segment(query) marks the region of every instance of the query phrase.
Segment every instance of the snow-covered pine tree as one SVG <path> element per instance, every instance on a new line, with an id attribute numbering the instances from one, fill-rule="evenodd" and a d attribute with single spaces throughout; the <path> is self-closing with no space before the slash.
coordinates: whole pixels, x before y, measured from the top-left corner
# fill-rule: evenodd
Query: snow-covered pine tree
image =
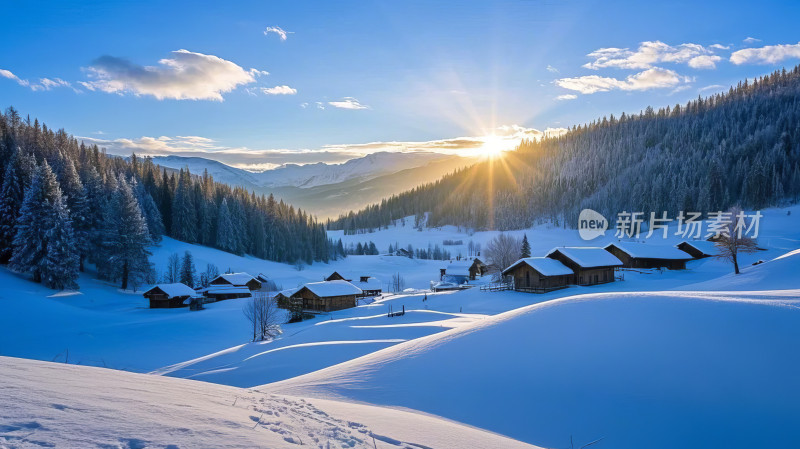
<path id="1" fill-rule="evenodd" d="M 121 177 L 118 182 L 110 203 L 106 210 L 103 227 L 104 233 L 102 245 L 102 253 L 103 263 L 98 265 L 98 272 L 108 279 L 121 280 L 121 289 L 127 289 L 130 281 L 134 284 L 146 278 L 150 273 L 151 269 L 148 259 L 149 253 L 148 248 L 152 243 L 146 221 L 129 184 Z"/>
<path id="2" fill-rule="evenodd" d="M 521 246 L 521 254 L 520 258 L 527 258 L 531 257 L 531 248 L 527 238 L 527 234 L 524 234 Z"/>
<path id="3" fill-rule="evenodd" d="M 179 240 L 192 243 L 196 242 L 197 234 L 197 213 L 194 202 L 191 176 L 188 170 L 181 169 L 179 173 L 178 182 L 173 201 L 172 212 L 172 236 Z"/>
<path id="4" fill-rule="evenodd" d="M 227 198 L 223 198 L 218 214 L 217 237 L 217 246 L 224 251 L 235 252 L 237 245 L 232 222 L 231 215 L 228 205 Z"/>
<path id="5" fill-rule="evenodd" d="M 190 251 L 185 251 L 182 261 L 180 271 L 180 282 L 190 287 L 195 288 L 196 268 L 194 262 L 193 257 Z"/>
<path id="6" fill-rule="evenodd" d="M 147 192 L 142 184 L 136 181 L 136 178 L 131 178 L 130 183 L 141 208 L 143 214 L 147 223 L 152 242 L 160 242 L 165 231 L 160 212 L 156 204 L 151 195 Z"/>
<path id="7" fill-rule="evenodd" d="M 23 174 L 21 170 L 18 150 L 14 150 L 6 167 L 2 186 L 0 189 L 0 263 L 6 264 L 10 260 L 13 250 L 13 243 L 16 232 L 16 224 L 20 209 L 24 199 L 25 189 Z"/>
<path id="8" fill-rule="evenodd" d="M 37 169 L 30 185 L 26 191 L 17 222 L 13 253 L 10 262 L 11 269 L 21 272 L 31 273 L 35 282 L 41 282 L 44 275 L 50 275 L 49 269 L 60 271 L 58 267 L 53 266 L 48 256 L 50 238 L 60 240 L 52 242 L 60 246 L 58 250 L 62 256 L 69 258 L 68 253 L 74 250 L 74 240 L 68 214 L 58 182 L 48 163 L 44 161 Z M 51 279 L 47 282 L 56 284 L 62 282 Z M 64 261 L 65 266 L 69 266 L 71 261 Z"/>
<path id="9" fill-rule="evenodd" d="M 58 198 L 53 206 L 54 220 L 53 225 L 46 233 L 47 249 L 42 271 L 42 283 L 50 288 L 59 290 L 68 289 L 79 289 L 77 282 L 79 274 L 79 257 L 70 217 L 70 213 L 63 196 Z"/>

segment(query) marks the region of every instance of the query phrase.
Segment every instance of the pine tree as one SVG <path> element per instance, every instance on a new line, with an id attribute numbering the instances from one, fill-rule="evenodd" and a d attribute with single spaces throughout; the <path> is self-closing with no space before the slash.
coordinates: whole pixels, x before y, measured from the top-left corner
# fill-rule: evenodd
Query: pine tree
<path id="1" fill-rule="evenodd" d="M 2 186 L 0 190 L 0 263 L 4 264 L 9 262 L 13 251 L 13 243 L 16 232 L 16 225 L 18 216 L 24 199 L 25 189 L 23 175 L 19 164 L 18 151 L 14 151 L 6 167 L 5 173 Z"/>
<path id="2" fill-rule="evenodd" d="M 122 289 L 127 289 L 130 281 L 135 285 L 143 280 L 150 274 L 151 268 L 148 259 L 149 253 L 148 248 L 152 243 L 146 221 L 143 216 L 139 205 L 128 183 L 122 177 L 118 182 L 117 186 L 106 212 L 104 222 L 103 256 L 104 262 L 98 266 L 98 271 L 109 279 L 120 280 Z"/>
<path id="3" fill-rule="evenodd" d="M 196 274 L 196 268 L 194 262 L 193 257 L 190 251 L 185 251 L 180 270 L 180 282 L 190 287 L 194 288 L 195 284 Z"/>
<path id="4" fill-rule="evenodd" d="M 179 173 L 178 183 L 173 201 L 172 212 L 172 236 L 179 240 L 191 243 L 196 242 L 197 234 L 197 215 L 194 202 L 191 176 L 188 170 L 181 169 Z"/>
<path id="5" fill-rule="evenodd" d="M 224 198 L 220 206 L 218 215 L 217 236 L 217 246 L 224 251 L 233 252 L 236 250 L 237 246 L 236 239 L 234 233 L 233 224 L 231 218 L 231 214 L 228 205 L 227 198 Z"/>
<path id="6" fill-rule="evenodd" d="M 35 282 L 40 282 L 45 279 L 48 286 L 57 286 L 64 285 L 72 287 L 77 276 L 77 259 L 75 259 L 75 274 L 72 273 L 72 262 L 75 255 L 74 240 L 66 206 L 57 179 L 45 160 L 36 171 L 30 186 L 26 191 L 17 222 L 13 253 L 10 263 L 12 269 L 21 272 L 32 273 Z M 56 257 L 62 257 L 63 261 L 55 260 Z"/>
<path id="7" fill-rule="evenodd" d="M 70 215 L 62 196 L 55 201 L 54 208 L 55 219 L 53 227 L 46 232 L 47 245 L 47 251 L 42 270 L 42 281 L 47 287 L 60 290 L 67 289 L 79 289 L 77 282 L 79 274 L 79 255 L 71 223 Z"/>
<path id="8" fill-rule="evenodd" d="M 524 234 L 521 246 L 521 254 L 520 258 L 527 258 L 531 257 L 531 248 L 527 238 L 527 234 Z"/>

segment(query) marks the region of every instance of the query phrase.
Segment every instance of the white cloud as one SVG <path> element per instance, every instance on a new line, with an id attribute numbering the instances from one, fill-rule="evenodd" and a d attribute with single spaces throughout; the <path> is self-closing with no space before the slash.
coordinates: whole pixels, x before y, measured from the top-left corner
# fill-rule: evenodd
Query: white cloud
<path id="1" fill-rule="evenodd" d="M 559 70 L 556 68 L 550 65 L 547 65 L 546 70 L 547 70 L 552 73 L 559 73 Z"/>
<path id="2" fill-rule="evenodd" d="M 88 69 L 91 80 L 79 83 L 88 89 L 121 94 L 128 92 L 138 95 L 150 95 L 158 99 L 197 100 L 210 100 L 223 101 L 222 94 L 232 91 L 239 86 L 255 82 L 256 77 L 268 73 L 253 69 L 247 70 L 232 62 L 215 56 L 183 50 L 173 51 L 170 58 L 161 59 L 158 66 L 141 66 L 121 58 L 106 56 L 97 59 Z"/>
<path id="3" fill-rule="evenodd" d="M 730 45 L 726 46 L 719 44 L 713 44 L 708 47 L 720 50 L 727 50 L 731 48 L 731 46 Z"/>
<path id="4" fill-rule="evenodd" d="M 739 65 L 744 64 L 775 64 L 785 59 L 796 58 L 800 58 L 800 43 L 796 44 L 786 44 L 767 46 L 756 48 L 749 48 L 736 51 L 731 54 L 730 61 L 735 64 Z"/>
<path id="5" fill-rule="evenodd" d="M 266 36 L 270 34 L 270 33 L 274 33 L 278 35 L 281 41 L 286 41 L 289 34 L 293 34 L 293 32 L 283 30 L 282 28 L 275 26 L 271 26 L 266 28 L 262 33 Z"/>
<path id="6" fill-rule="evenodd" d="M 346 97 L 339 101 L 332 101 L 327 103 L 334 107 L 342 109 L 358 110 L 363 109 L 368 109 L 369 107 L 361 104 L 358 100 L 352 97 Z"/>
<path id="7" fill-rule="evenodd" d="M 689 43 L 672 46 L 659 41 L 647 41 L 641 43 L 639 47 L 634 51 L 627 48 L 601 48 L 587 55 L 594 60 L 582 66 L 594 70 L 611 67 L 626 69 L 648 69 L 659 63 L 686 63 L 699 56 L 711 54 L 710 50 L 698 44 Z"/>
<path id="8" fill-rule="evenodd" d="M 308 102 L 304 102 L 300 104 L 300 107 L 304 109 L 308 107 L 309 103 Z"/>
<path id="9" fill-rule="evenodd" d="M 633 91 L 647 90 L 657 88 L 667 88 L 674 87 L 682 83 L 691 82 L 690 78 L 682 76 L 671 70 L 656 67 L 629 76 L 622 80 L 616 78 L 593 75 L 570 78 L 564 78 L 555 81 L 558 86 L 585 94 L 592 94 L 597 92 L 614 90 Z"/>
<path id="10" fill-rule="evenodd" d="M 568 131 L 563 128 L 548 128 L 542 131 L 517 125 L 507 125 L 481 131 L 481 136 L 458 137 L 425 141 L 381 141 L 365 143 L 328 145 L 312 149 L 253 149 L 245 147 L 227 147 L 212 139 L 200 136 L 170 136 L 109 139 L 98 137 L 77 137 L 88 144 L 95 144 L 106 149 L 111 154 L 128 156 L 132 153 L 142 156 L 174 155 L 203 157 L 221 162 L 235 167 L 256 171 L 275 167 L 284 164 L 303 164 L 320 162 L 339 163 L 358 157 L 378 152 L 418 152 L 473 156 L 480 153 L 480 149 L 485 146 L 489 135 L 494 145 L 499 145 L 507 149 L 515 148 L 523 139 L 536 140 L 546 136 L 558 136 Z"/>
<path id="11" fill-rule="evenodd" d="M 565 95 L 560 95 L 555 99 L 559 100 L 572 100 L 577 99 L 577 95 L 573 94 L 563 94 Z"/>
<path id="12" fill-rule="evenodd" d="M 0 76 L 10 79 L 18 83 L 19 85 L 27 87 L 29 86 L 29 82 L 27 80 L 21 79 L 16 75 L 10 71 L 4 69 L 0 69 Z"/>
<path id="13" fill-rule="evenodd" d="M 747 37 L 742 41 L 748 44 L 752 44 L 757 42 L 761 42 L 761 39 L 759 39 L 752 37 Z"/>
<path id="14" fill-rule="evenodd" d="M 712 90 L 720 91 L 727 88 L 726 86 L 718 84 L 712 84 L 714 85 L 709 85 L 698 89 L 698 93 L 699 92 L 713 91 Z"/>
<path id="15" fill-rule="evenodd" d="M 325 107 L 324 103 L 318 101 L 316 102 L 315 103 L 317 108 L 323 110 L 325 109 Z"/>
<path id="16" fill-rule="evenodd" d="M 297 93 L 297 90 L 286 85 L 280 85 L 282 86 L 277 86 L 269 88 L 261 88 L 261 90 L 264 94 L 271 95 L 293 95 Z"/>
<path id="17" fill-rule="evenodd" d="M 721 56 L 711 55 L 701 55 L 690 59 L 688 63 L 689 67 L 697 69 L 712 69 L 716 68 L 716 62 L 721 60 Z"/>

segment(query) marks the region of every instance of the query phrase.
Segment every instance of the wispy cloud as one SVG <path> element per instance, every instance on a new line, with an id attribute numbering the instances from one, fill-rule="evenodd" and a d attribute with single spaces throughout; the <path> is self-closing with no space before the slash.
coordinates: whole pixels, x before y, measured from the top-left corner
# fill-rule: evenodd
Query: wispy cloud
<path id="1" fill-rule="evenodd" d="M 749 44 L 758 43 L 756 42 L 761 42 L 761 39 L 759 39 L 752 37 L 748 37 L 744 39 L 743 38 L 743 42 Z"/>
<path id="2" fill-rule="evenodd" d="M 261 88 L 262 92 L 267 95 L 293 95 L 297 93 L 297 90 L 286 85 L 280 85 L 282 86 L 277 86 L 269 88 Z"/>
<path id="3" fill-rule="evenodd" d="M 558 86 L 585 94 L 614 90 L 633 91 L 640 91 L 658 88 L 673 88 L 682 83 L 688 83 L 692 79 L 680 75 L 671 70 L 656 67 L 629 76 L 623 79 L 593 75 L 570 78 L 563 78 L 555 81 Z"/>
<path id="4" fill-rule="evenodd" d="M 715 84 L 706 86 L 703 87 L 698 89 L 698 92 L 717 91 L 722 90 L 727 88 L 726 86 L 719 84 Z"/>
<path id="5" fill-rule="evenodd" d="M 706 55 L 710 55 L 713 51 L 699 44 L 689 43 L 672 46 L 660 41 L 646 41 L 641 43 L 635 51 L 627 48 L 601 48 L 587 55 L 592 61 L 583 65 L 584 68 L 596 70 L 603 68 L 642 69 L 649 69 L 660 63 L 687 63 L 692 67 L 713 68 L 713 61 L 707 58 L 699 59 Z"/>
<path id="6" fill-rule="evenodd" d="M 208 100 L 223 101 L 223 94 L 231 91 L 242 85 L 254 83 L 257 76 L 264 75 L 268 72 L 254 69 L 247 70 L 236 64 L 216 56 L 182 50 L 171 52 L 171 57 L 159 60 L 159 66 L 142 66 L 121 58 L 110 56 L 101 56 L 87 69 L 91 80 L 79 83 L 88 89 L 121 94 L 128 92 L 138 95 L 149 95 L 161 100 L 166 99 L 187 100 Z"/>
<path id="7" fill-rule="evenodd" d="M 4 69 L 0 69 L 0 76 L 15 81 L 21 86 L 29 88 L 34 91 L 48 91 L 56 88 L 63 87 L 69 88 L 78 93 L 82 93 L 82 91 L 72 86 L 72 84 L 60 78 L 40 78 L 38 82 L 32 82 L 29 80 L 20 78 L 12 72 Z"/>
<path id="8" fill-rule="evenodd" d="M 546 70 L 552 73 L 559 73 L 559 70 L 551 65 L 547 65 Z"/>
<path id="9" fill-rule="evenodd" d="M 331 101 L 327 103 L 334 107 L 342 109 L 359 110 L 363 109 L 367 109 L 370 107 L 360 103 L 358 100 L 352 97 L 346 97 L 341 100 L 337 101 Z"/>
<path id="10" fill-rule="evenodd" d="M 774 64 L 786 59 L 795 58 L 800 58 L 800 43 L 796 44 L 786 44 L 766 46 L 757 48 L 749 48 L 736 51 L 731 54 L 730 61 L 735 64 L 739 65 L 744 64 Z"/>
<path id="11" fill-rule="evenodd" d="M 577 95 L 573 94 L 563 94 L 565 95 L 560 95 L 555 98 L 558 100 L 572 100 L 577 99 Z"/>
<path id="12" fill-rule="evenodd" d="M 287 31 L 279 27 L 275 26 L 271 26 L 266 28 L 263 32 L 264 35 L 267 36 L 271 33 L 278 35 L 281 41 L 286 41 L 288 37 L 288 34 L 293 34 L 293 32 Z"/>
<path id="13" fill-rule="evenodd" d="M 721 57 L 716 55 L 700 55 L 702 56 L 697 56 L 689 60 L 688 65 L 693 68 L 698 69 L 712 69 L 716 68 L 716 63 L 721 60 Z"/>
<path id="14" fill-rule="evenodd" d="M 334 144 L 312 149 L 253 149 L 245 147 L 228 147 L 213 139 L 200 136 L 166 136 L 154 137 L 144 136 L 137 138 L 106 139 L 98 137 L 77 137 L 88 144 L 95 144 L 106 149 L 111 154 L 127 156 L 132 153 L 147 156 L 175 155 L 189 157 L 202 157 L 215 160 L 236 167 L 254 171 L 263 170 L 285 164 L 304 164 L 320 162 L 338 163 L 377 152 L 423 152 L 450 155 L 472 155 L 486 144 L 487 136 L 474 136 L 422 141 L 384 141 L 350 144 Z M 494 144 L 499 143 L 509 149 L 519 144 L 523 139 L 534 140 L 547 136 L 557 136 L 567 131 L 562 128 L 549 128 L 543 131 L 516 125 L 507 125 L 488 130 Z"/>
<path id="15" fill-rule="evenodd" d="M 725 46 L 721 44 L 713 44 L 708 47 L 711 48 L 721 50 L 728 50 L 732 47 L 730 45 L 726 46 Z"/>

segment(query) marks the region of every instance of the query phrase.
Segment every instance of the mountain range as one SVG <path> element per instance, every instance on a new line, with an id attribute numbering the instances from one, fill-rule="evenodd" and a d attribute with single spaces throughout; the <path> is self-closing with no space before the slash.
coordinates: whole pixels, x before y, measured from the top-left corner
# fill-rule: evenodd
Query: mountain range
<path id="1" fill-rule="evenodd" d="M 230 166 L 214 160 L 200 157 L 164 156 L 153 156 L 153 162 L 163 167 L 176 170 L 187 167 L 191 173 L 200 175 L 206 170 L 216 181 L 266 194 L 270 194 L 321 218 L 334 217 L 352 210 L 356 210 L 390 196 L 436 180 L 449 173 L 476 163 L 478 158 L 427 152 L 408 153 L 390 152 L 378 152 L 337 164 L 319 163 L 303 165 L 285 164 L 273 169 L 257 172 L 253 172 Z"/>

